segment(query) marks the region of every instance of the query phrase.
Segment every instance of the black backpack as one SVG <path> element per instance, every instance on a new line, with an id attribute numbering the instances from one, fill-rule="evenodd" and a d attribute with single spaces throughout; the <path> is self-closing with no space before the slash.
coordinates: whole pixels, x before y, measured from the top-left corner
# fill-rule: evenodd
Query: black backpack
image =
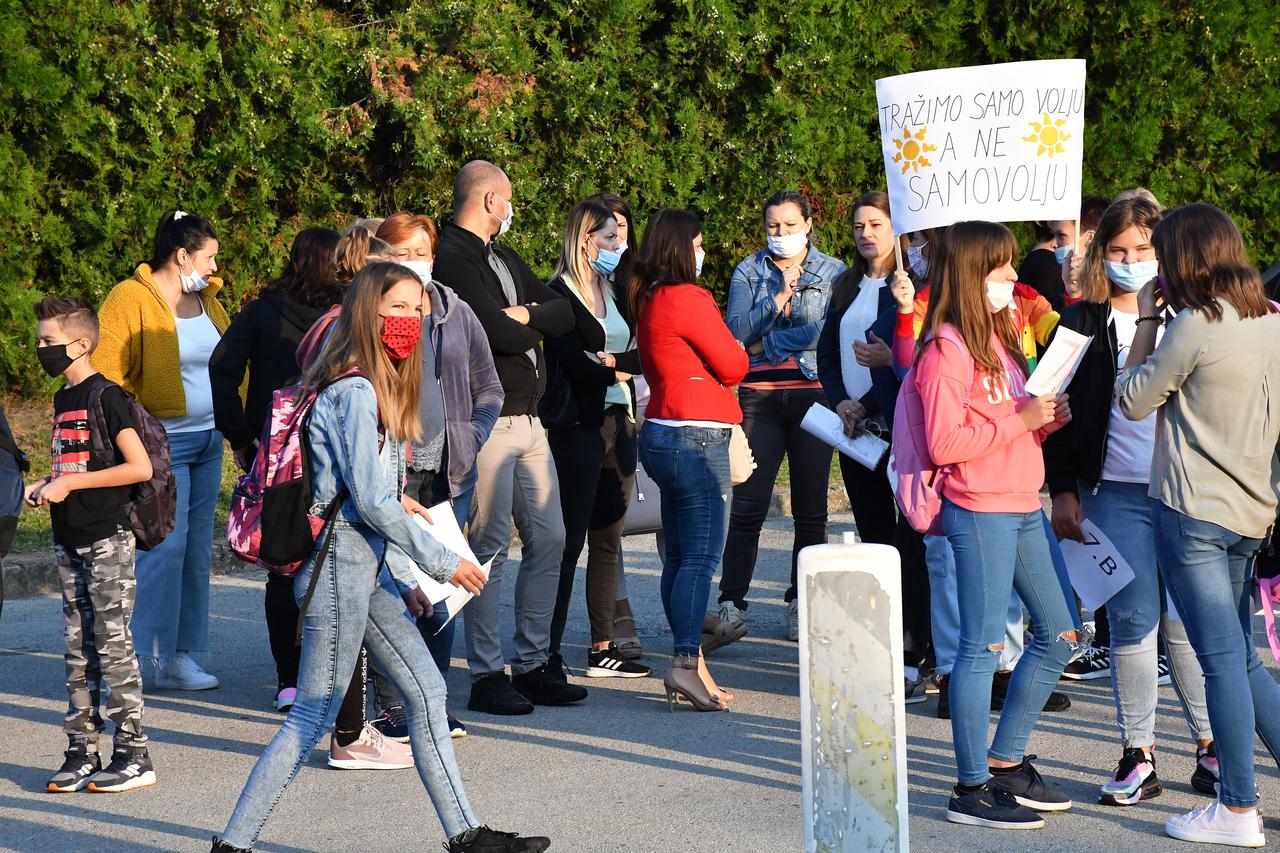
<path id="1" fill-rule="evenodd" d="M 126 514 L 139 550 L 151 550 L 163 541 L 175 526 L 177 493 L 176 482 L 172 472 L 168 439 L 164 427 L 131 394 L 121 389 L 128 400 L 132 424 L 149 456 L 153 470 L 151 479 L 132 486 Z M 109 387 L 120 387 L 99 374 L 97 382 L 90 392 L 87 406 L 91 419 L 92 452 L 106 468 L 119 463 L 111 439 L 101 401 L 102 395 Z"/>

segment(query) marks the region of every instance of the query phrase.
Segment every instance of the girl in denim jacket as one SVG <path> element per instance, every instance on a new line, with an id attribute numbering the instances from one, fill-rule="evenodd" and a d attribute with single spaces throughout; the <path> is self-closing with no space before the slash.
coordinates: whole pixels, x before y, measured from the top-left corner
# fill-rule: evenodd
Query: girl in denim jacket
<path id="1" fill-rule="evenodd" d="M 413 521 L 401 501 L 405 472 L 405 443 L 420 434 L 418 399 L 422 368 L 419 353 L 423 287 L 410 270 L 392 263 L 374 263 L 363 269 L 349 288 L 327 349 L 302 379 L 310 386 L 323 386 L 308 420 L 314 511 L 319 512 L 341 494 L 343 502 L 332 526 L 329 549 L 314 554 L 299 574 L 294 590 L 306 590 L 312 572 L 321 572 L 305 614 L 297 697 L 285 722 L 255 766 L 222 837 L 214 840 L 213 851 L 250 850 L 277 801 L 318 740 L 333 724 L 363 641 L 373 659 L 405 695 L 415 765 L 446 832 L 448 851 L 492 850 L 541 852 L 550 845 L 547 838 L 523 838 L 482 827 L 472 812 L 462 785 L 445 716 L 445 686 L 405 608 L 417 618 L 432 606 L 401 559 L 387 559 L 399 550 L 433 579 L 480 592 L 486 579 L 477 566 L 449 552 Z M 391 572 L 404 601 L 379 586 L 376 579 L 384 564 Z"/>

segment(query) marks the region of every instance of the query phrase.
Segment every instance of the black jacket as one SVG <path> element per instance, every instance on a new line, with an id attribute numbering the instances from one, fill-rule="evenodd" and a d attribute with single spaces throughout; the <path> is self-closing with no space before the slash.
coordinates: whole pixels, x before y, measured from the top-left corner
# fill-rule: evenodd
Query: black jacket
<path id="1" fill-rule="evenodd" d="M 832 286 L 833 296 L 829 304 L 816 352 L 819 379 L 832 409 L 849 397 L 844 385 L 841 363 L 842 356 L 854 357 L 852 352 L 845 354 L 840 352 L 840 327 L 841 319 L 856 297 L 862 274 L 850 268 L 836 278 Z M 870 369 L 872 388 L 859 401 L 865 409 L 868 417 L 880 414 L 883 410 L 882 404 L 887 400 L 885 392 L 892 388 L 894 399 L 899 382 L 891 367 Z M 888 337 L 880 333 L 880 318 L 897 306 L 892 296 L 892 276 L 879 290 L 876 314 L 877 319 L 870 328 L 888 345 L 892 346 L 892 315 L 888 322 Z M 852 285 L 851 290 L 841 286 L 843 278 L 857 276 L 857 281 L 843 283 Z M 836 296 L 841 291 L 850 297 L 842 299 Z M 886 416 L 892 418 L 891 404 Z"/>
<path id="2" fill-rule="evenodd" d="M 448 221 L 442 229 L 432 277 L 453 289 L 472 309 L 486 333 L 505 396 L 501 416 L 536 415 L 536 406 L 545 389 L 545 361 L 540 344 L 545 337 L 564 334 L 574 326 L 572 308 L 564 298 L 547 287 L 512 249 L 493 243 L 487 244 L 472 233 Z M 494 251 L 512 274 L 518 303 L 528 308 L 531 322 L 524 326 L 502 312 L 507 305 L 499 279 L 489 264 L 487 254 Z M 525 353 L 535 349 L 536 362 L 531 362 Z"/>
<path id="3" fill-rule="evenodd" d="M 549 283 L 549 288 L 567 299 L 573 309 L 574 325 L 566 334 L 547 338 L 545 342 L 549 380 L 554 383 L 559 373 L 563 374 L 570 384 L 577 408 L 580 426 L 600 427 L 604 420 L 604 400 L 607 389 L 616 383 L 615 370 L 635 375 L 643 372 L 638 351 L 634 345 L 634 325 L 629 315 L 625 299 L 614 299 L 619 312 L 631 333 L 630 348 L 623 352 L 613 354 L 617 357 L 616 368 L 604 367 L 592 355 L 605 349 L 605 332 L 603 324 L 571 290 L 561 276 Z M 628 380 L 632 401 L 635 397 L 634 382 Z"/>
<path id="4" fill-rule="evenodd" d="M 1047 438 L 1043 445 L 1047 483 L 1051 496 L 1067 491 L 1077 495 L 1079 481 L 1094 487 L 1100 479 L 1104 464 L 1116 377 L 1117 343 L 1114 327 L 1110 321 L 1110 304 L 1080 301 L 1065 307 L 1053 334 L 1064 327 L 1093 338 L 1071 382 L 1064 391 L 1070 396 L 1072 420 Z"/>
<path id="5" fill-rule="evenodd" d="M 236 450 L 245 448 L 260 438 L 265 421 L 269 414 L 273 392 L 294 382 L 300 372 L 296 359 L 296 351 L 302 338 L 311 326 L 329 307 L 316 307 L 300 304 L 282 293 L 266 291 L 241 310 L 231 322 L 210 359 L 209 369 L 216 427 Z M 239 390 L 245 378 L 246 366 L 249 374 L 247 394 L 242 405 Z"/>

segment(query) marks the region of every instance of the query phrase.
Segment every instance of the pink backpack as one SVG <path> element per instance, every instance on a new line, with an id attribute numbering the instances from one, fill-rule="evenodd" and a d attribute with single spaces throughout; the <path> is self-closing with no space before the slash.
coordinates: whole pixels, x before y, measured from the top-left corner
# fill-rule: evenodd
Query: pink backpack
<path id="1" fill-rule="evenodd" d="M 293 576 L 313 550 L 316 540 L 346 496 L 341 490 L 320 517 L 311 513 L 312 498 L 309 442 L 307 426 L 311 409 L 319 393 L 326 387 L 310 388 L 294 385 L 276 391 L 257 455 L 249 472 L 240 478 L 233 492 L 227 532 L 229 546 L 236 556 L 276 574 Z"/>
<path id="2" fill-rule="evenodd" d="M 916 369 L 913 365 L 904 379 L 896 401 L 892 434 L 892 465 L 896 476 L 895 497 L 901 511 L 913 529 L 922 534 L 941 535 L 942 485 L 951 466 L 937 467 L 929 455 L 923 402 L 916 384 Z M 944 326 L 939 335 L 967 351 L 963 341 L 953 329 Z M 973 380 L 972 372 L 964 396 L 964 411 L 969 408 L 969 393 Z"/>

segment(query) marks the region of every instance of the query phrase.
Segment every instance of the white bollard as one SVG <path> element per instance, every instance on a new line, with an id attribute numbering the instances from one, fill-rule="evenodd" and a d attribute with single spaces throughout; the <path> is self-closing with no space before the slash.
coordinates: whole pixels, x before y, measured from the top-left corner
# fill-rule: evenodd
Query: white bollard
<path id="1" fill-rule="evenodd" d="M 905 712 L 900 561 L 896 548 L 872 544 L 826 544 L 807 547 L 800 552 L 798 569 L 804 840 L 806 853 L 854 853 L 909 850 Z"/>

